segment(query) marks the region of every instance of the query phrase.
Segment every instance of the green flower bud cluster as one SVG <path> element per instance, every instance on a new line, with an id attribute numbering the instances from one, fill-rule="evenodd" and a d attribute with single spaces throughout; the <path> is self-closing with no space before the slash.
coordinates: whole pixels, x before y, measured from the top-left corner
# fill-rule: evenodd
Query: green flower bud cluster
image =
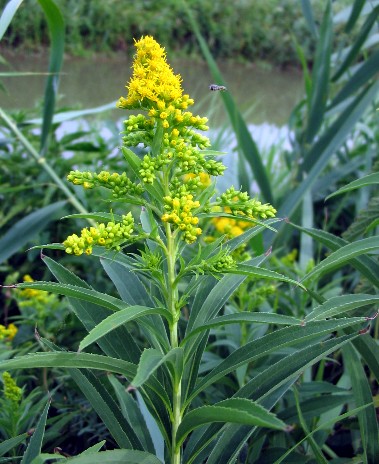
<path id="1" fill-rule="evenodd" d="M 133 232 L 134 220 L 130 212 L 126 215 L 122 215 L 122 223 L 108 222 L 107 224 L 101 223 L 94 227 L 86 228 L 82 229 L 80 237 L 78 235 L 74 234 L 68 237 L 63 243 L 66 253 L 80 256 L 84 252 L 88 255 L 92 253 L 92 247 L 95 245 L 103 246 L 108 249 L 114 249 L 118 251 L 122 248 L 120 245 L 129 240 Z"/>
<path id="2" fill-rule="evenodd" d="M 123 140 L 126 146 L 136 146 L 141 143 L 145 146 L 151 146 L 154 136 L 154 121 L 145 117 L 144 115 L 140 114 L 136 116 L 132 114 L 128 119 L 123 122 L 125 128 Z"/>
<path id="3" fill-rule="evenodd" d="M 76 185 L 81 185 L 87 189 L 91 189 L 97 186 L 102 186 L 112 191 L 112 196 L 115 198 L 121 198 L 127 195 L 135 196 L 139 196 L 143 193 L 144 189 L 142 185 L 133 183 L 127 176 L 125 172 L 121 174 L 115 173 L 111 173 L 107 171 L 102 171 L 98 174 L 89 172 L 82 172 L 77 170 L 75 171 L 71 171 L 67 177 L 69 181 Z"/>
<path id="4" fill-rule="evenodd" d="M 220 162 L 216 161 L 213 159 L 207 159 L 200 151 L 193 147 L 189 147 L 184 145 L 176 151 L 178 174 L 182 174 L 189 173 L 199 174 L 205 172 L 211 175 L 216 176 L 222 175 L 226 167 Z"/>
<path id="5" fill-rule="evenodd" d="M 246 216 L 250 218 L 260 218 L 265 219 L 275 217 L 276 210 L 271 204 L 262 204 L 259 200 L 250 198 L 247 192 L 236 191 L 233 186 L 231 187 L 219 197 L 215 200 L 218 206 L 229 207 L 233 214 Z"/>
<path id="6" fill-rule="evenodd" d="M 4 397 L 10 401 L 16 406 L 19 404 L 22 398 L 22 388 L 18 387 L 15 381 L 8 372 L 3 372 L 2 377 L 4 384 Z"/>
<path id="7" fill-rule="evenodd" d="M 176 192 L 171 195 L 164 197 L 164 206 L 166 213 L 162 215 L 161 221 L 173 224 L 183 233 L 182 237 L 188 244 L 193 243 L 202 231 L 199 227 L 196 227 L 199 221 L 198 217 L 192 215 L 193 210 L 200 207 L 199 201 L 193 201 L 193 195 L 187 191 L 186 186 L 181 186 Z"/>
<path id="8" fill-rule="evenodd" d="M 155 157 L 149 155 L 145 155 L 141 163 L 139 173 L 143 182 L 147 183 L 152 184 L 156 177 L 156 173 L 161 169 L 163 165 L 170 162 L 171 152 L 164 151 L 163 153 Z"/>
<path id="9" fill-rule="evenodd" d="M 228 250 L 216 256 L 218 258 L 214 260 L 212 259 L 207 261 L 203 260 L 200 265 L 198 270 L 202 273 L 224 273 L 232 270 L 236 268 L 236 262 L 230 254 L 228 254 Z"/>

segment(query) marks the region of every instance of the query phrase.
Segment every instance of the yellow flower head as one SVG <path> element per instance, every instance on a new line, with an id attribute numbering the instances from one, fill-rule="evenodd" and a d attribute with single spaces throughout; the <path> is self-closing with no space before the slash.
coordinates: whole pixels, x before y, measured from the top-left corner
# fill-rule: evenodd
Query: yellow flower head
<path id="1" fill-rule="evenodd" d="M 118 108 L 125 108 L 130 109 L 140 107 L 149 109 L 154 108 L 163 111 L 161 118 L 164 119 L 167 112 L 163 110 L 169 107 L 169 105 L 174 103 L 172 110 L 181 105 L 183 92 L 180 75 L 175 75 L 172 69 L 166 60 L 166 54 L 164 48 L 159 45 L 151 36 L 146 36 L 135 42 L 137 52 L 134 58 L 133 67 L 133 74 L 129 83 L 126 87 L 128 90 L 128 96 L 120 98 L 117 104 Z"/>

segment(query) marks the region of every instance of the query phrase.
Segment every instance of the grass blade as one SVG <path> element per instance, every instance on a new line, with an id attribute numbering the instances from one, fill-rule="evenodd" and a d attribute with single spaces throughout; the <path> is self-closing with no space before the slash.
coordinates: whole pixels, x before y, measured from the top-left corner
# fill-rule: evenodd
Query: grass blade
<path id="1" fill-rule="evenodd" d="M 51 48 L 49 68 L 49 75 L 46 81 L 43 112 L 43 121 L 40 145 L 40 155 L 45 156 L 48 146 L 48 139 L 54 113 L 56 95 L 58 91 L 59 79 L 59 75 L 63 60 L 65 36 L 64 20 L 59 9 L 52 0 L 38 0 L 38 1 L 44 12 L 48 24 L 51 40 Z"/>

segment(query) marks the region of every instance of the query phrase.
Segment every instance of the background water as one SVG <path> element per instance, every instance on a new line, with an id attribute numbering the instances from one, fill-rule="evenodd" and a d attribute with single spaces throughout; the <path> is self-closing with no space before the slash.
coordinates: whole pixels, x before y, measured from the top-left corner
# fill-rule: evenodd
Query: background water
<path id="1" fill-rule="evenodd" d="M 303 92 L 301 74 L 297 71 L 282 71 L 244 64 L 219 62 L 229 92 L 231 92 L 241 111 L 246 113 L 248 123 L 259 124 L 266 122 L 281 125 L 285 124 L 291 110 Z M 130 76 L 131 59 L 124 54 L 110 58 L 99 56 L 88 58 L 65 58 L 60 83 L 58 105 L 71 106 L 77 108 L 88 108 L 103 105 L 115 100 L 126 93 L 125 85 Z M 223 111 L 218 92 L 209 92 L 208 85 L 214 82 L 205 63 L 188 59 L 170 60 L 175 73 L 182 74 L 184 91 L 197 101 L 195 109 L 202 114 L 212 113 L 218 126 L 223 120 Z M 32 108 L 38 100 L 42 98 L 44 89 L 44 76 L 26 76 L 24 77 L 7 77 L 1 79 L 9 94 L 0 94 L 1 106 L 6 109 L 19 109 Z M 45 72 L 47 68 L 48 56 L 40 55 L 28 56 L 18 53 L 12 54 L 3 54 L 12 67 L 8 68 L 1 66 L 1 71 L 18 71 Z M 120 111 L 114 110 L 112 116 L 117 118 Z"/>

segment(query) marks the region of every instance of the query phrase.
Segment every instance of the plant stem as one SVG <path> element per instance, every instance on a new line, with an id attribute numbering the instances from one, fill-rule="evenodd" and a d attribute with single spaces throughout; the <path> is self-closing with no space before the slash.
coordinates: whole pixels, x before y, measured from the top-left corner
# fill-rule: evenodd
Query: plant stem
<path id="1" fill-rule="evenodd" d="M 172 234 L 171 228 L 169 224 L 165 224 L 167 242 L 167 262 L 168 276 L 167 280 L 168 292 L 168 307 L 173 317 L 174 322 L 170 328 L 170 336 L 171 348 L 178 348 L 178 310 L 176 304 L 178 300 L 178 293 L 176 281 L 176 273 L 175 269 L 176 257 L 176 241 Z M 173 407 L 172 434 L 171 445 L 172 449 L 171 464 L 180 464 L 181 460 L 181 450 L 176 448 L 176 437 L 177 431 L 182 419 L 181 408 L 181 375 L 176 375 L 173 379 Z"/>
<path id="2" fill-rule="evenodd" d="M 57 174 L 54 170 L 47 162 L 45 157 L 41 157 L 36 150 L 21 132 L 17 126 L 11 118 L 0 108 L 0 116 L 29 153 L 34 158 L 36 162 L 40 164 L 42 168 L 46 171 L 53 180 L 59 189 L 65 194 L 69 201 L 79 212 L 84 214 L 88 214 L 88 212 L 81 203 L 77 200 L 75 196 L 68 188 L 62 180 Z M 96 225 L 94 221 L 89 219 L 89 222 L 94 225 Z"/>

